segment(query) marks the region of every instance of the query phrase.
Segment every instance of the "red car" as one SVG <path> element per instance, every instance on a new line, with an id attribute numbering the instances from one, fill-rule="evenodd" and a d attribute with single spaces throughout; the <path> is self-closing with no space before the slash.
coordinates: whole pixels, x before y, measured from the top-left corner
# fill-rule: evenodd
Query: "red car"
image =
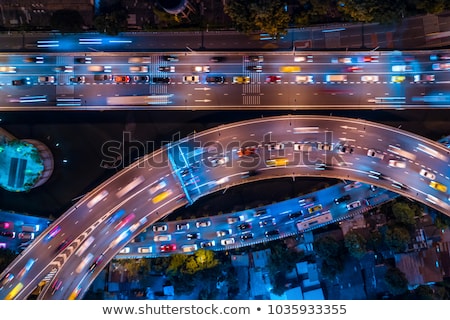
<path id="1" fill-rule="evenodd" d="M 352 66 L 350 67 L 349 67 L 346 69 L 348 73 L 349 72 L 362 72 L 363 70 L 363 68 L 358 66 Z"/>
<path id="2" fill-rule="evenodd" d="M 130 77 L 128 76 L 115 76 L 114 79 L 115 82 L 120 83 L 126 83 L 130 82 Z"/>
<path id="3" fill-rule="evenodd" d="M 163 252 L 170 252 L 175 251 L 177 247 L 176 248 L 176 244 L 168 244 L 166 245 L 162 245 L 160 248 L 162 253 Z"/>
<path id="4" fill-rule="evenodd" d="M 364 61 L 362 62 L 378 62 L 378 57 L 376 56 L 364 56 L 362 60 Z"/>
<path id="5" fill-rule="evenodd" d="M 254 154 L 255 154 L 256 150 L 256 148 L 254 147 L 247 147 L 243 148 L 240 148 L 237 152 L 238 157 L 247 156 Z"/>
<path id="6" fill-rule="evenodd" d="M 281 81 L 281 76 L 270 75 L 272 76 L 267 76 L 266 78 L 266 82 L 269 83 L 280 83 Z"/>

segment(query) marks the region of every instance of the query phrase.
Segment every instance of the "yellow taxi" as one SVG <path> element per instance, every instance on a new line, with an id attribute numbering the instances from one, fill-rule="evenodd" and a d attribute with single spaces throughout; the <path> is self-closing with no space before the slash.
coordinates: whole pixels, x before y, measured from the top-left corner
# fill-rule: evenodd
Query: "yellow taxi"
<path id="1" fill-rule="evenodd" d="M 290 72 L 288 73 L 296 72 L 300 72 L 301 70 L 300 66 L 281 66 L 279 70 L 281 72 Z"/>
<path id="2" fill-rule="evenodd" d="M 270 159 L 266 160 L 266 165 L 270 167 L 281 166 L 286 166 L 288 163 L 288 159 L 284 158 L 277 158 L 273 159 Z"/>
<path id="3" fill-rule="evenodd" d="M 406 79 L 405 76 L 392 76 L 391 78 L 391 82 L 397 83 L 401 83 Z"/>
<path id="4" fill-rule="evenodd" d="M 442 192 L 446 192 L 447 190 L 447 186 L 444 185 L 435 181 L 431 181 L 429 185 L 431 187 L 437 190 Z"/>
<path id="5" fill-rule="evenodd" d="M 246 84 L 250 83 L 250 77 L 246 76 L 235 76 L 234 78 L 233 76 L 233 80 L 232 83 L 235 84 Z"/>
<path id="6" fill-rule="evenodd" d="M 319 205 L 316 205 L 312 207 L 308 208 L 308 212 L 311 214 L 312 213 L 314 213 L 322 209 L 323 208 L 321 204 L 317 204 Z"/>

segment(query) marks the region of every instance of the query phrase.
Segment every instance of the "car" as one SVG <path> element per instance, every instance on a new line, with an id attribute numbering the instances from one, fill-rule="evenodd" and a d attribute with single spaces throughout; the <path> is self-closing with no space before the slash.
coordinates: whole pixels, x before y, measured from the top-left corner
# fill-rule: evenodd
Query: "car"
<path id="1" fill-rule="evenodd" d="M 313 75 L 299 75 L 295 77 L 295 82 L 298 83 L 313 83 Z"/>
<path id="2" fill-rule="evenodd" d="M 250 83 L 250 77 L 246 76 L 234 76 L 232 80 L 232 83 L 235 84 L 246 84 Z"/>
<path id="3" fill-rule="evenodd" d="M 152 247 L 138 247 L 137 251 L 139 252 L 137 253 L 151 253 L 152 251 Z"/>
<path id="4" fill-rule="evenodd" d="M 113 80 L 113 76 L 109 74 L 97 74 L 99 75 L 94 75 L 94 80 L 97 81 L 109 81 Z"/>
<path id="5" fill-rule="evenodd" d="M 102 253 L 90 266 L 88 270 L 88 271 L 92 273 L 96 268 L 104 259 L 104 255 Z"/>
<path id="6" fill-rule="evenodd" d="M 370 187 L 369 187 L 372 192 L 376 191 L 378 187 L 374 185 L 370 185 Z"/>
<path id="7" fill-rule="evenodd" d="M 363 68 L 359 66 L 351 66 L 346 68 L 346 72 L 363 72 Z"/>
<path id="8" fill-rule="evenodd" d="M 361 206 L 361 202 L 358 200 L 353 202 L 352 202 L 348 204 L 346 205 L 348 206 L 346 206 L 349 211 L 359 207 Z"/>
<path id="9" fill-rule="evenodd" d="M 266 144 L 268 151 L 277 150 L 283 150 L 285 146 L 284 143 L 269 143 L 267 144 Z"/>
<path id="10" fill-rule="evenodd" d="M 130 77 L 128 76 L 116 75 L 118 76 L 114 76 L 114 81 L 117 83 L 129 83 L 130 81 Z"/>
<path id="11" fill-rule="evenodd" d="M 229 162 L 229 158 L 225 156 L 226 157 L 209 157 L 208 159 L 212 166 L 215 167 L 223 165 Z"/>
<path id="12" fill-rule="evenodd" d="M 431 61 L 442 60 L 450 60 L 450 54 L 442 53 L 437 53 L 439 54 L 434 54 L 430 55 L 430 59 Z"/>
<path id="13" fill-rule="evenodd" d="M 196 227 L 199 228 L 207 227 L 211 226 L 211 220 L 200 220 L 202 221 L 197 221 L 196 223 Z"/>
<path id="14" fill-rule="evenodd" d="M 85 83 L 85 76 L 77 76 L 75 77 L 71 77 L 69 80 L 70 82 L 75 83 Z"/>
<path id="15" fill-rule="evenodd" d="M 148 66 L 130 66 L 129 69 L 130 72 L 148 72 L 149 69 Z"/>
<path id="16" fill-rule="evenodd" d="M 153 237 L 155 238 L 153 239 L 155 242 L 170 241 L 171 241 L 171 235 L 158 235 Z"/>
<path id="17" fill-rule="evenodd" d="M 227 218 L 227 223 L 230 224 L 231 224 L 242 221 L 244 220 L 244 216 L 242 215 L 240 216 L 232 216 Z"/>
<path id="18" fill-rule="evenodd" d="M 251 229 L 251 224 L 249 223 L 243 223 L 239 225 L 238 224 L 237 228 L 242 231 L 243 230 Z"/>
<path id="19" fill-rule="evenodd" d="M 450 70 L 450 63 L 436 63 L 432 64 L 432 69 L 435 70 Z"/>
<path id="20" fill-rule="evenodd" d="M 179 223 L 181 224 L 177 224 L 176 227 L 177 231 L 185 230 L 189 230 L 189 225 L 190 227 L 189 223 Z"/>
<path id="21" fill-rule="evenodd" d="M 261 55 L 249 55 L 244 58 L 245 62 L 263 62 L 264 60 L 263 56 Z"/>
<path id="22" fill-rule="evenodd" d="M 381 160 L 384 158 L 384 155 L 380 152 L 373 149 L 369 149 L 367 153 L 367 156 L 377 158 Z"/>
<path id="23" fill-rule="evenodd" d="M 340 204 L 351 199 L 351 196 L 349 195 L 345 195 L 338 198 L 335 198 L 334 201 L 335 204 Z"/>
<path id="24" fill-rule="evenodd" d="M 313 56 L 311 55 L 307 55 L 309 56 L 295 56 L 294 58 L 294 62 L 313 62 Z"/>
<path id="25" fill-rule="evenodd" d="M 55 81 L 55 77 L 53 76 L 39 76 L 38 78 L 38 82 L 41 83 L 54 83 Z"/>
<path id="26" fill-rule="evenodd" d="M 246 70 L 247 69 L 249 71 L 258 72 L 262 72 L 262 66 L 258 65 L 254 66 L 247 66 Z"/>
<path id="27" fill-rule="evenodd" d="M 295 66 L 281 66 L 279 69 L 280 72 L 288 73 L 301 72 L 301 67 L 299 66 L 293 65 Z"/>
<path id="28" fill-rule="evenodd" d="M 171 252 L 175 251 L 177 247 L 176 244 L 165 244 L 167 245 L 162 245 L 160 248 L 161 252 Z"/>
<path id="29" fill-rule="evenodd" d="M 158 67 L 158 70 L 162 72 L 171 72 L 171 73 L 175 72 L 175 66 L 162 66 Z"/>
<path id="30" fill-rule="evenodd" d="M 408 187 L 404 184 L 400 182 L 394 181 L 392 181 L 391 185 L 396 188 L 404 190 L 408 189 Z"/>
<path id="31" fill-rule="evenodd" d="M 209 240 L 211 241 L 205 241 L 200 243 L 200 247 L 203 248 L 211 247 L 215 246 L 215 241 L 213 240 Z"/>
<path id="32" fill-rule="evenodd" d="M 281 83 L 281 76 L 274 75 L 271 75 L 267 76 L 265 81 L 267 82 L 265 83 Z"/>
<path id="33" fill-rule="evenodd" d="M 7 231 L 1 231 L 0 234 L 0 236 L 11 238 L 15 238 L 15 234 L 16 236 L 15 232 Z"/>
<path id="34" fill-rule="evenodd" d="M 326 163 L 318 162 L 320 163 L 316 163 L 315 166 L 315 170 L 326 170 L 327 168 L 327 167 Z"/>
<path id="35" fill-rule="evenodd" d="M 44 238 L 44 242 L 48 242 L 61 232 L 61 228 L 60 226 L 56 226 L 50 230 L 46 235 Z"/>
<path id="36" fill-rule="evenodd" d="M 133 79 L 134 82 L 138 82 L 145 83 L 150 82 L 150 78 L 151 77 L 147 76 L 141 75 L 143 76 L 134 76 Z"/>
<path id="37" fill-rule="evenodd" d="M 368 63 L 366 62 L 378 62 L 379 60 L 378 56 L 365 56 L 363 57 L 358 59 L 358 61 L 364 62 Z"/>
<path id="38" fill-rule="evenodd" d="M 161 58 L 163 59 L 161 60 L 173 62 L 178 62 L 179 60 L 177 56 L 171 55 L 164 55 Z"/>
<path id="39" fill-rule="evenodd" d="M 270 237 L 279 235 L 279 233 L 280 233 L 278 229 L 272 229 L 274 230 L 269 230 L 264 233 L 265 235 L 265 237 Z"/>
<path id="40" fill-rule="evenodd" d="M 228 239 L 223 239 L 220 241 L 221 245 L 226 246 L 226 245 L 230 245 L 235 243 L 235 239 L 233 238 L 226 238 Z"/>
<path id="41" fill-rule="evenodd" d="M 338 58 L 334 58 L 332 59 L 332 63 L 353 63 L 353 59 L 349 57 L 340 57 Z"/>
<path id="42" fill-rule="evenodd" d="M 119 253 L 124 254 L 130 253 L 130 247 L 125 247 L 119 251 Z"/>
<path id="43" fill-rule="evenodd" d="M 130 214 L 126 216 L 113 228 L 117 230 L 117 231 L 121 229 L 129 223 L 135 218 L 135 214 L 134 213 L 130 213 Z"/>
<path id="44" fill-rule="evenodd" d="M 406 166 L 406 162 L 405 161 L 401 161 L 393 159 L 391 159 L 390 161 L 389 159 L 388 165 L 392 167 L 403 168 L 407 167 Z"/>
<path id="45" fill-rule="evenodd" d="M 12 84 L 13 86 L 30 85 L 31 83 L 31 79 L 29 77 L 25 77 L 27 78 L 24 78 L 16 80 L 12 80 Z"/>
<path id="46" fill-rule="evenodd" d="M 370 170 L 369 173 L 368 177 L 379 180 L 379 179 L 383 178 L 383 176 L 380 172 L 372 170 Z"/>
<path id="47" fill-rule="evenodd" d="M 0 72 L 3 73 L 16 73 L 16 67 L 8 66 L 0 66 Z"/>
<path id="48" fill-rule="evenodd" d="M 339 153 L 343 153 L 343 154 L 347 153 L 352 154 L 354 150 L 350 145 L 346 144 L 338 144 L 336 148 Z"/>
<path id="49" fill-rule="evenodd" d="M 210 62 L 218 63 L 222 62 L 226 60 L 226 58 L 222 56 L 215 56 L 210 58 Z"/>
<path id="50" fill-rule="evenodd" d="M 153 77 L 152 80 L 152 82 L 156 84 L 160 83 L 165 84 L 169 84 L 171 81 L 172 80 L 168 77 Z"/>
<path id="51" fill-rule="evenodd" d="M 333 148 L 333 144 L 331 143 L 317 143 L 317 149 L 320 150 L 327 151 L 331 151 Z"/>
<path id="52" fill-rule="evenodd" d="M 242 241 L 244 241 L 248 240 L 253 239 L 253 233 L 244 233 L 246 234 L 242 234 L 240 237 Z"/>
<path id="53" fill-rule="evenodd" d="M 312 151 L 313 145 L 310 143 L 294 143 L 293 146 L 294 151 L 308 152 Z"/>
<path id="54" fill-rule="evenodd" d="M 436 190 L 446 193 L 444 192 L 447 192 L 447 186 L 445 186 L 445 185 L 435 181 L 431 181 L 429 184 L 429 186 Z"/>
<path id="55" fill-rule="evenodd" d="M 207 66 L 194 66 L 192 70 L 194 72 L 203 73 L 201 72 L 205 73 L 209 73 L 210 71 L 210 66 L 206 65 Z"/>
<path id="56" fill-rule="evenodd" d="M 28 57 L 24 59 L 24 62 L 33 63 L 37 63 L 41 64 L 44 63 L 44 57 L 40 56 L 35 56 L 37 57 Z"/>
<path id="57" fill-rule="evenodd" d="M 64 240 L 60 243 L 56 249 L 56 252 L 60 252 L 64 250 L 64 249 L 68 247 L 68 246 L 71 242 L 70 240 L 66 239 Z"/>
<path id="58" fill-rule="evenodd" d="M 31 232 L 22 232 L 18 233 L 18 238 L 22 240 L 33 240 L 35 237 L 35 233 Z"/>
<path id="59" fill-rule="evenodd" d="M 221 84 L 225 82 L 225 77 L 221 76 L 209 76 L 207 77 L 206 78 L 206 82 L 209 83 L 217 83 Z"/>
<path id="60" fill-rule="evenodd" d="M 405 72 L 412 71 L 412 67 L 409 65 L 395 65 L 393 66 L 392 67 L 392 72 Z"/>
<path id="61" fill-rule="evenodd" d="M 199 83 L 200 81 L 200 77 L 197 75 L 191 75 L 189 76 L 184 76 L 183 78 L 183 82 L 188 83 Z"/>
<path id="62" fill-rule="evenodd" d="M 93 65 L 89 66 L 88 67 L 88 71 L 95 72 L 111 72 L 111 66 Z"/>
<path id="63" fill-rule="evenodd" d="M 265 227 L 269 225 L 276 225 L 276 219 L 274 218 L 268 218 L 270 219 L 265 219 L 260 221 L 259 224 L 260 227 Z"/>
<path id="64" fill-rule="evenodd" d="M 80 63 L 87 64 L 91 64 L 92 60 L 92 58 L 90 57 L 78 57 L 80 58 L 75 58 L 75 62 Z"/>
<path id="65" fill-rule="evenodd" d="M 268 213 L 266 208 L 259 208 L 255 209 L 255 211 L 254 216 L 257 217 L 264 215 Z"/>
<path id="66" fill-rule="evenodd" d="M 217 230 L 216 232 L 216 236 L 219 237 L 223 237 L 229 235 L 227 234 L 231 234 L 231 230 Z"/>
<path id="67" fill-rule="evenodd" d="M 10 222 L 0 222 L 0 228 L 6 229 L 10 229 L 8 228 L 12 227 L 12 223 Z"/>
<path id="68" fill-rule="evenodd" d="M 168 230 L 168 228 L 167 224 L 160 224 L 158 225 L 154 225 L 152 226 L 152 230 L 155 232 L 164 232 Z"/>
<path id="69" fill-rule="evenodd" d="M 166 184 L 165 180 L 159 180 L 159 181 L 151 185 L 149 189 L 150 194 L 154 194 L 159 191 L 165 189 L 163 188 L 167 187 L 167 182 Z"/>
<path id="70" fill-rule="evenodd" d="M 131 57 L 129 58 L 128 59 L 128 63 L 140 64 L 141 63 L 151 63 L 151 57 Z"/>
<path id="71" fill-rule="evenodd" d="M 14 275 L 12 273 L 8 273 L 1 279 L 0 284 L 0 288 L 2 288 L 3 287 L 14 279 Z"/>
<path id="72" fill-rule="evenodd" d="M 200 233 L 187 233 L 186 236 L 187 239 L 190 240 L 200 239 Z"/>
<path id="73" fill-rule="evenodd" d="M 360 182 L 356 181 L 349 184 L 346 184 L 344 187 L 344 191 L 350 191 L 350 190 L 358 188 L 362 186 L 362 184 Z"/>
<path id="74" fill-rule="evenodd" d="M 193 252 L 197 250 L 198 248 L 197 244 L 189 244 L 187 245 L 182 245 L 181 248 L 182 252 L 186 252 L 185 253 L 189 252 Z"/>
<path id="75" fill-rule="evenodd" d="M 64 72 L 69 73 L 73 72 L 73 66 L 59 66 L 54 68 L 54 71 L 59 72 Z"/>
<path id="76" fill-rule="evenodd" d="M 420 169 L 422 170 L 418 173 L 422 176 L 431 180 L 435 180 L 436 177 L 434 173 L 431 172 L 424 169 Z"/>
<path id="77" fill-rule="evenodd" d="M 52 291 L 51 293 L 53 296 L 56 292 L 57 291 L 61 288 L 63 281 L 59 279 L 54 279 L 56 280 L 52 283 L 51 287 Z"/>
<path id="78" fill-rule="evenodd" d="M 366 76 L 362 76 L 361 79 L 362 82 L 378 82 L 379 80 L 379 76 L 373 75 L 364 75 Z"/>
<path id="79" fill-rule="evenodd" d="M 303 212 L 301 211 L 297 211 L 299 212 L 290 213 L 288 216 L 290 220 L 295 219 L 302 216 L 303 214 Z"/>
<path id="80" fill-rule="evenodd" d="M 434 82 L 435 80 L 435 75 L 429 74 L 421 74 L 419 75 L 414 75 L 414 82 L 425 82 L 423 81 Z"/>
<path id="81" fill-rule="evenodd" d="M 403 83 L 401 82 L 405 81 L 406 77 L 404 76 L 392 76 L 391 78 L 391 82 L 396 83 Z"/>
<path id="82" fill-rule="evenodd" d="M 248 156 L 252 155 L 256 153 L 256 147 L 252 146 L 248 146 L 246 147 L 242 147 L 236 150 L 238 157 Z"/>
<path id="83" fill-rule="evenodd" d="M 322 210 L 322 205 L 320 204 L 313 206 L 309 208 L 308 207 L 308 212 L 311 214 L 319 211 Z"/>

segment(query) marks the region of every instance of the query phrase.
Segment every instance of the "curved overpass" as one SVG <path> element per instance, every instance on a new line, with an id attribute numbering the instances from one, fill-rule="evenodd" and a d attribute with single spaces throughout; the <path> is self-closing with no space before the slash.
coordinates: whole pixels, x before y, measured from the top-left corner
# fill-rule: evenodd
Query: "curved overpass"
<path id="1" fill-rule="evenodd" d="M 112 259 L 122 247 L 144 229 L 176 209 L 212 192 L 257 179 L 287 176 L 312 176 L 354 180 L 376 185 L 424 203 L 446 214 L 450 213 L 448 190 L 441 191 L 429 186 L 432 181 L 418 174 L 423 168 L 435 176 L 434 180 L 445 186 L 449 185 L 449 163 L 450 151 L 438 143 L 409 132 L 359 119 L 317 116 L 280 116 L 239 122 L 210 129 L 170 144 L 142 158 L 103 183 L 78 202 L 56 221 L 49 229 L 59 226 L 59 231 L 51 236 L 46 231 L 1 274 L 2 279 L 8 272 L 16 276 L 4 286 L 0 293 L 0 298 L 25 299 L 44 278 L 48 280 L 39 297 L 43 299 L 67 299 L 73 293 L 72 297 L 81 296 L 102 268 L 87 269 L 99 256 L 103 257 L 103 263 Z M 244 145 L 253 148 L 251 154 L 241 157 L 237 156 L 237 150 Z M 267 160 L 283 158 L 286 166 L 267 166 Z M 81 252 L 80 245 L 91 236 L 93 240 L 85 252 Z M 52 293 L 51 284 L 62 281 L 61 289 Z M 23 286 L 14 297 L 10 293 L 20 282 Z M 319 144 L 333 144 L 332 150 L 321 150 Z M 126 224 L 114 220 L 118 212 L 124 212 L 119 219 L 127 219 Z M 404 167 L 389 166 L 389 160 L 395 160 Z M 259 171 L 259 175 L 247 177 L 242 174 Z M 378 156 L 368 156 L 369 149 L 374 149 Z M 27 270 L 26 265 L 31 258 L 35 263 Z M 337 152 L 343 145 L 347 145 L 346 152 Z M 91 255 L 87 264 L 83 267 L 81 262 Z M 293 147 L 300 143 L 302 147 Z"/>

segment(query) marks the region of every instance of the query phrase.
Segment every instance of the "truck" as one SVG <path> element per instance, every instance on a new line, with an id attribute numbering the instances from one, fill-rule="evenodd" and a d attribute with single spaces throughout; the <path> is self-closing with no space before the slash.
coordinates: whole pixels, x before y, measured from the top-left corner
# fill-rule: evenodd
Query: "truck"
<path id="1" fill-rule="evenodd" d="M 326 81 L 328 82 L 332 82 L 347 81 L 347 75 L 340 75 L 334 74 L 332 75 L 327 75 L 326 77 Z"/>
<path id="2" fill-rule="evenodd" d="M 23 225 L 22 227 L 22 231 L 25 232 L 31 232 L 29 233 L 38 232 L 40 230 L 40 226 L 38 225 Z"/>

